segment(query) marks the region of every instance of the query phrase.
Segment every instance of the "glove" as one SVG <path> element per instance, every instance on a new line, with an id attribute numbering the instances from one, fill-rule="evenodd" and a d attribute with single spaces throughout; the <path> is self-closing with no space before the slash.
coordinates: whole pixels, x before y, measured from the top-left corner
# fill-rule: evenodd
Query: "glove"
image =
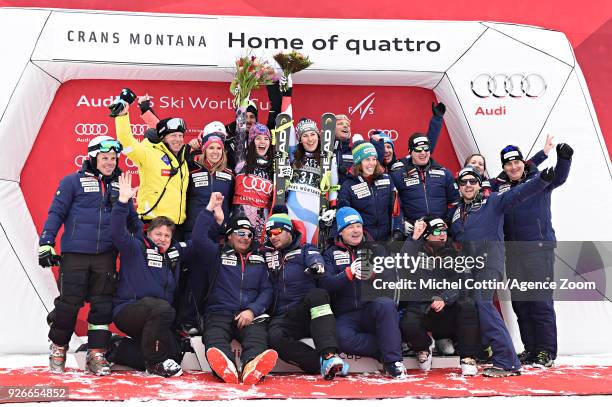
<path id="1" fill-rule="evenodd" d="M 561 143 L 556 145 L 557 156 L 562 159 L 568 160 L 572 158 L 574 151 L 568 144 L 564 143 Z"/>
<path id="2" fill-rule="evenodd" d="M 312 265 L 305 269 L 305 273 L 310 274 L 313 278 L 317 278 L 321 277 L 324 273 L 325 272 L 325 268 L 323 264 L 317 263 L 312 264 Z"/>
<path id="3" fill-rule="evenodd" d="M 414 225 L 407 221 L 404 221 L 404 235 L 407 236 L 411 236 L 413 233 L 414 229 Z"/>
<path id="4" fill-rule="evenodd" d="M 398 242 L 400 241 L 404 241 L 405 239 L 405 237 L 403 233 L 399 230 L 394 230 L 392 234 L 392 241 Z"/>
<path id="5" fill-rule="evenodd" d="M 118 97 L 113 101 L 113 103 L 108 106 L 110 112 L 109 116 L 114 118 L 115 117 L 119 116 L 120 114 L 123 110 L 128 104 L 126 101 L 122 100 Z"/>
<path id="6" fill-rule="evenodd" d="M 554 180 L 555 176 L 555 173 L 554 168 L 550 167 L 545 169 L 540 173 L 540 175 L 541 179 L 548 183 L 550 183 Z"/>
<path id="7" fill-rule="evenodd" d="M 57 255 L 56 254 L 53 247 L 49 245 L 43 245 L 39 247 L 38 253 L 39 261 L 39 265 L 43 267 L 48 267 L 57 266 L 60 264 L 59 259 L 62 257 Z"/>
<path id="8" fill-rule="evenodd" d="M 282 96 L 291 96 L 292 94 L 292 78 L 291 74 L 285 75 L 283 72 L 283 74 L 279 80 L 279 87 L 281 91 Z"/>
<path id="9" fill-rule="evenodd" d="M 354 278 L 361 280 L 367 280 L 371 278 L 373 274 L 373 270 L 369 267 L 363 267 L 361 259 L 357 259 L 348 267 L 347 267 L 345 271 L 350 281 Z"/>
<path id="10" fill-rule="evenodd" d="M 331 225 L 332 222 L 335 217 L 336 211 L 335 209 L 328 209 L 323 212 L 321 216 L 321 220 L 327 225 Z"/>
<path id="11" fill-rule="evenodd" d="M 136 98 L 136 94 L 131 90 L 128 88 L 123 88 L 118 98 L 128 103 L 128 104 L 132 104 Z"/>
<path id="12" fill-rule="evenodd" d="M 150 110 L 151 110 L 151 101 L 149 100 L 143 100 L 142 102 L 138 104 L 139 109 L 140 107 L 141 114 L 143 114 Z"/>
<path id="13" fill-rule="evenodd" d="M 441 102 L 436 105 L 433 101 L 432 103 L 432 111 L 434 116 L 441 117 L 445 114 L 446 109 L 445 105 Z"/>

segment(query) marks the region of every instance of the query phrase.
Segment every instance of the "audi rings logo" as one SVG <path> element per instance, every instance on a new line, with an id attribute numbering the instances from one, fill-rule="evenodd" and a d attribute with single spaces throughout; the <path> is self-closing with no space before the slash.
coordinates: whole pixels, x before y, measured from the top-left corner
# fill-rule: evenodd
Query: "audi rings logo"
<path id="1" fill-rule="evenodd" d="M 379 129 L 370 129 L 368 132 L 368 137 L 371 138 L 373 134 L 382 132 L 385 135 L 395 142 L 398 139 L 399 135 L 398 131 L 393 129 L 385 129 L 387 130 Z"/>
<path id="2" fill-rule="evenodd" d="M 87 158 L 89 156 L 85 155 L 76 155 L 74 159 L 74 163 L 76 167 L 81 168 L 84 162 Z"/>
<path id="3" fill-rule="evenodd" d="M 266 194 L 270 194 L 273 188 L 273 184 L 269 181 L 262 178 L 252 177 L 244 177 L 242 181 L 243 187 L 246 189 L 252 190 Z"/>
<path id="4" fill-rule="evenodd" d="M 542 75 L 536 73 L 522 74 L 523 73 L 505 74 L 499 74 L 491 75 L 483 73 L 475 77 L 471 82 L 471 88 L 473 93 L 480 98 L 486 98 L 492 96 L 498 98 L 503 98 L 507 96 L 518 98 L 524 97 L 537 98 L 545 93 L 547 85 Z"/>
<path id="5" fill-rule="evenodd" d="M 148 126 L 144 124 L 131 124 L 131 130 L 133 135 L 136 136 L 143 136 L 148 128 Z"/>
<path id="6" fill-rule="evenodd" d="M 76 135 L 81 136 L 102 136 L 108 134 L 108 125 L 101 123 L 79 123 L 75 125 L 74 131 Z"/>

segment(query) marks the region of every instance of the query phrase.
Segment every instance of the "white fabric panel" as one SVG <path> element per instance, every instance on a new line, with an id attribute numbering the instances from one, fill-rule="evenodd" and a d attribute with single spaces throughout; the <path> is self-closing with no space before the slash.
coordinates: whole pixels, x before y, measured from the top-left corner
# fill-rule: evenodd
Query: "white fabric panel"
<path id="1" fill-rule="evenodd" d="M 18 182 L 0 181 L 0 216 L 0 257 L 2 261 L 2 271 L 0 275 L 0 296 L 3 300 L 3 312 L 0 312 L 0 325 L 3 333 L 0 337 L 0 353 L 45 353 L 48 349 L 46 315 L 53 307 L 53 299 L 59 294 L 50 269 L 44 269 L 39 266 L 37 260 L 38 237 Z"/>
<path id="2" fill-rule="evenodd" d="M 571 66 L 575 66 L 575 58 L 570 44 L 566 37 L 563 33 L 557 31 L 544 29 L 539 27 L 528 26 L 506 23 L 494 23 L 486 22 L 485 25 L 501 32 L 515 39 L 531 46 L 561 60 Z"/>
<path id="3" fill-rule="evenodd" d="M 568 142 L 576 152 L 572 160 L 572 165 L 567 182 L 553 193 L 552 203 L 553 223 L 558 240 L 588 240 L 599 241 L 611 240 L 609 228 L 598 228 L 586 227 L 586 223 L 577 228 L 576 218 L 566 214 L 577 212 L 586 215 L 586 210 L 590 214 L 596 214 L 600 225 L 612 225 L 612 176 L 609 169 L 610 163 L 604 140 L 597 130 L 597 123 L 591 120 L 592 116 L 582 95 L 577 74 L 573 71 L 562 94 L 556 104 L 534 148 L 534 152 L 540 150 L 547 134 L 555 135 L 555 142 Z M 556 151 L 553 150 L 544 165 L 551 166 L 556 163 Z M 587 201 L 587 196 L 596 198 Z"/>
<path id="4" fill-rule="evenodd" d="M 13 180 L 19 180 L 22 168 L 28 156 L 60 83 L 29 62 L 26 68 L 0 123 L 0 143 L 3 147 L 0 151 L 0 179 Z"/>
<path id="5" fill-rule="evenodd" d="M 3 58 L 2 71 L 2 81 L 0 81 L 0 113 L 4 111 L 8 103 L 13 91 L 17 85 L 33 51 L 37 40 L 46 19 L 51 12 L 47 10 L 36 10 L 10 9 L 2 8 L 0 11 L 0 38 L 3 38 L 2 45 L 2 54 Z M 8 39 L 19 39 L 17 41 Z"/>

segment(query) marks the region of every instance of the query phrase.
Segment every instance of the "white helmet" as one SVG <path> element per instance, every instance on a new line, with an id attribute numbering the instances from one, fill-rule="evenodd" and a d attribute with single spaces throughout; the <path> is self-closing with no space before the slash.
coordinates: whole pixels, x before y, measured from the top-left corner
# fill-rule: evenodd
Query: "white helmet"
<path id="1" fill-rule="evenodd" d="M 202 135 L 204 136 L 215 133 L 221 134 L 225 136 L 226 138 L 227 134 L 225 127 L 223 123 L 219 121 L 214 121 L 209 123 L 204 127 L 204 129 Z"/>
<path id="2" fill-rule="evenodd" d="M 88 155 L 93 158 L 97 157 L 98 153 L 101 152 L 105 153 L 111 151 L 111 150 L 116 152 L 118 158 L 122 149 L 122 145 L 116 140 L 109 136 L 97 136 L 90 141 L 88 145 Z"/>

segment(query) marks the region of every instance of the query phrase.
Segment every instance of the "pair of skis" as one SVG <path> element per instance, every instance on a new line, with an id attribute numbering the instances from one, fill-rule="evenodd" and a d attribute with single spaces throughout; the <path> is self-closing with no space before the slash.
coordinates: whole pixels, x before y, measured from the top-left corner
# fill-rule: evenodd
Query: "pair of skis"
<path id="1" fill-rule="evenodd" d="M 327 224 L 321 220 L 321 215 L 330 208 L 329 197 L 329 193 L 332 189 L 331 180 L 331 171 L 335 136 L 336 118 L 334 113 L 324 113 L 321 119 L 321 149 L 320 162 L 321 174 L 318 242 L 319 248 L 324 249 L 330 234 L 331 224 Z M 274 205 L 285 205 L 286 201 L 286 190 L 291 178 L 291 165 L 289 159 L 289 136 L 292 123 L 291 116 L 285 113 L 277 115 L 272 143 L 275 147 L 274 170 L 274 182 L 275 188 Z"/>

